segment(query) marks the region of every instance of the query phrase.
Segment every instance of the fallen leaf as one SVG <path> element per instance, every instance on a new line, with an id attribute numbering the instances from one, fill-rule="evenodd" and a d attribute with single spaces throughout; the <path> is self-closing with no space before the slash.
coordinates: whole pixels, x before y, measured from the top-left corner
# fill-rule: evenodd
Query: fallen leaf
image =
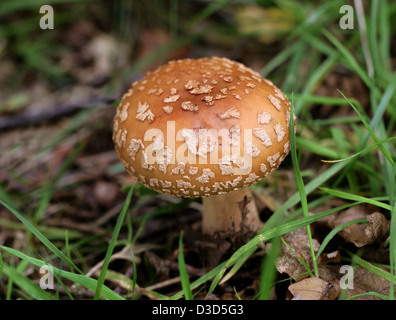
<path id="1" fill-rule="evenodd" d="M 332 284 L 322 280 L 321 278 L 311 277 L 290 285 L 288 289 L 294 297 L 292 300 L 322 300 L 332 286 Z"/>
<path id="2" fill-rule="evenodd" d="M 356 265 L 353 269 L 353 274 L 351 286 L 348 290 L 347 298 L 360 294 L 370 292 L 376 292 L 383 295 L 389 295 L 390 284 L 389 280 L 379 276 L 368 270 L 364 268 Z M 364 295 L 354 298 L 354 300 L 379 300 L 380 298 L 373 295 Z"/>
<path id="3" fill-rule="evenodd" d="M 354 243 L 358 247 L 362 247 L 362 246 L 376 242 L 376 241 L 384 238 L 389 233 L 390 225 L 389 221 L 385 217 L 384 215 L 378 212 L 375 212 L 367 216 L 368 224 L 364 226 L 362 225 L 355 225 L 356 227 L 360 227 L 361 232 L 357 235 L 351 237 L 350 241 Z M 350 226 L 346 228 L 343 230 L 348 233 L 348 228 L 353 226 Z"/>
<path id="4" fill-rule="evenodd" d="M 307 271 L 308 271 L 302 263 L 301 263 L 300 259 L 302 259 L 308 267 L 312 270 L 313 266 L 310 245 L 306 230 L 305 228 L 300 228 L 285 235 L 284 239 L 288 246 L 282 243 L 282 250 L 278 259 L 276 265 L 278 272 L 283 273 L 287 273 L 291 277 L 298 281 L 308 276 Z M 313 239 L 313 244 L 315 253 L 319 249 L 320 245 L 317 240 Z"/>
<path id="5" fill-rule="evenodd" d="M 362 247 L 366 245 L 374 243 L 386 237 L 389 232 L 390 224 L 389 222 L 383 214 L 377 211 L 373 211 L 373 207 L 361 205 L 352 207 L 347 210 L 341 212 L 327 217 L 328 218 L 320 221 L 325 223 L 329 227 L 333 229 L 342 224 L 357 219 L 367 219 L 369 223 L 354 224 L 343 228 L 339 233 L 342 238 L 358 247 Z"/>

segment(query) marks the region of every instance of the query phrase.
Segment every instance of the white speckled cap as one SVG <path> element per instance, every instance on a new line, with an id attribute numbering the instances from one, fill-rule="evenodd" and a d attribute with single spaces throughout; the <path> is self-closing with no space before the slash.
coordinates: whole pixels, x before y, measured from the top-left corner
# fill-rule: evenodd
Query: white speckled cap
<path id="1" fill-rule="evenodd" d="M 213 57 L 209 58 L 176 60 L 160 67 L 137 82 L 123 96 L 114 119 L 113 141 L 120 158 L 128 172 L 146 186 L 157 191 L 183 197 L 203 197 L 224 193 L 254 184 L 278 167 L 290 150 L 289 133 L 290 103 L 287 98 L 270 80 L 264 79 L 256 72 L 237 62 L 225 58 Z"/>

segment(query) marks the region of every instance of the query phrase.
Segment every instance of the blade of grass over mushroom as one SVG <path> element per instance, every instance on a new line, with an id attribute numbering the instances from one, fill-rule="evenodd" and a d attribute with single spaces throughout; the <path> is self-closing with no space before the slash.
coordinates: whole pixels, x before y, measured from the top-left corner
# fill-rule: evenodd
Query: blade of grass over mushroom
<path id="1" fill-rule="evenodd" d="M 359 201 L 359 202 L 371 204 L 378 207 L 391 211 L 393 210 L 392 206 L 389 205 L 382 202 L 365 197 L 349 193 L 343 191 L 335 190 L 327 188 L 322 188 L 320 189 L 327 193 L 343 199 L 354 201 Z"/>
<path id="2" fill-rule="evenodd" d="M 179 241 L 179 245 L 178 262 L 180 277 L 183 290 L 185 299 L 187 300 L 191 300 L 193 299 L 188 272 L 186 267 L 185 262 L 183 251 L 183 232 L 180 233 Z"/>
<path id="3" fill-rule="evenodd" d="M 50 241 L 36 228 L 16 210 L 0 199 L 0 203 L 19 219 L 27 228 L 32 234 L 36 236 L 38 240 L 39 240 L 52 252 L 59 258 L 66 263 L 73 269 L 81 274 L 83 273 L 65 254 L 61 251 Z"/>
<path id="4" fill-rule="evenodd" d="M 53 271 L 59 276 L 67 279 L 75 283 L 77 283 L 93 291 L 94 291 L 97 286 L 97 280 L 93 279 L 81 274 L 77 274 L 70 272 L 62 270 L 52 265 L 51 266 Z M 19 251 L 9 247 L 4 246 L 0 246 L 0 250 L 1 249 L 31 264 L 40 268 L 49 264 L 43 261 L 29 256 Z M 103 285 L 102 296 L 105 298 L 111 300 L 124 300 L 123 298 L 113 291 L 107 287 Z"/>
<path id="5" fill-rule="evenodd" d="M 120 231 L 127 211 L 131 200 L 135 185 L 134 183 L 130 189 L 125 200 L 124 205 L 118 218 L 107 250 L 101 270 L 98 280 L 95 292 L 94 299 L 96 300 L 100 298 L 102 289 L 104 283 L 106 272 L 108 268 L 113 251 Z"/>

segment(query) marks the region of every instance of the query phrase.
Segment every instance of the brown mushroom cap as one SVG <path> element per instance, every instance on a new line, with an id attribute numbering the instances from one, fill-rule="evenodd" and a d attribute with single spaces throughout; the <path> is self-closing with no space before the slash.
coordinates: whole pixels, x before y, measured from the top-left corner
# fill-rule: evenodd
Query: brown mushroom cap
<path id="1" fill-rule="evenodd" d="M 213 57 L 209 58 L 176 60 L 160 67 L 133 84 L 132 88 L 123 96 L 114 119 L 113 139 L 120 158 L 129 173 L 134 176 L 147 187 L 157 191 L 183 197 L 203 197 L 224 193 L 254 184 L 278 167 L 290 150 L 289 133 L 290 103 L 282 92 L 270 80 L 264 79 L 256 72 L 237 62 L 225 58 Z"/>

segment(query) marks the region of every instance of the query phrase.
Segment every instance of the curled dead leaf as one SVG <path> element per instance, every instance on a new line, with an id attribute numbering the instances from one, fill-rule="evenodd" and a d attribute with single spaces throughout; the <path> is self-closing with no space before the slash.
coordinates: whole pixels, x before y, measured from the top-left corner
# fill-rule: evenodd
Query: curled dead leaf
<path id="1" fill-rule="evenodd" d="M 374 212 L 366 217 L 369 223 L 365 224 L 356 224 L 345 227 L 340 234 L 346 241 L 351 242 L 358 247 L 362 247 L 366 245 L 371 244 L 383 238 L 388 234 L 390 226 L 389 222 L 384 215 L 378 212 Z"/>
<path id="2" fill-rule="evenodd" d="M 388 235 L 390 227 L 390 223 L 383 214 L 377 211 L 373 212 L 372 208 L 361 205 L 349 208 L 349 209 L 327 217 L 319 222 L 325 224 L 332 229 L 333 229 L 344 223 L 358 219 L 367 219 L 369 223 L 363 224 L 354 224 L 343 228 L 339 233 L 342 238 L 358 247 L 362 247 L 377 242 Z"/>

